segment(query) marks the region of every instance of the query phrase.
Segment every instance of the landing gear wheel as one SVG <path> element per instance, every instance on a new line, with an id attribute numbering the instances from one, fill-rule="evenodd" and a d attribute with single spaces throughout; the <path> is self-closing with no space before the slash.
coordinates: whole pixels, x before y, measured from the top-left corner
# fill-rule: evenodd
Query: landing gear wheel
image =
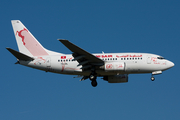
<path id="1" fill-rule="evenodd" d="M 151 77 L 151 80 L 154 81 L 156 79 L 153 77 Z"/>
<path id="2" fill-rule="evenodd" d="M 96 82 L 97 74 L 94 72 L 96 71 L 92 71 L 89 77 L 89 78 L 91 81 L 91 85 L 94 87 L 98 86 L 97 85 L 97 80 Z"/>
<path id="3" fill-rule="evenodd" d="M 94 79 L 91 83 L 92 86 L 95 87 L 97 86 L 97 81 L 95 80 Z"/>

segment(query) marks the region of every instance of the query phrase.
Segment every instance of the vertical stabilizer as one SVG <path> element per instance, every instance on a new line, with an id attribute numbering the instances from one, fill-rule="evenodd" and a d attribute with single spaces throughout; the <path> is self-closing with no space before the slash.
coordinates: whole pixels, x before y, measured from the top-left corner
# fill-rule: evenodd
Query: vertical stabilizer
<path id="1" fill-rule="evenodd" d="M 17 42 L 18 48 L 20 52 L 29 56 L 38 56 L 49 55 L 48 52 L 49 51 L 45 49 L 36 39 L 30 32 L 21 22 L 22 21 L 16 20 L 11 20 L 15 36 Z"/>

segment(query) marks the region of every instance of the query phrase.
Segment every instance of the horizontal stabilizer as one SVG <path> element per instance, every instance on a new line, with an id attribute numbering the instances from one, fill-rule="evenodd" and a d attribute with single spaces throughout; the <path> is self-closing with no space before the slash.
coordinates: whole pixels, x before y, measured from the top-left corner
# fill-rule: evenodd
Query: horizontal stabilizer
<path id="1" fill-rule="evenodd" d="M 10 48 L 5 48 L 10 52 L 19 60 L 30 61 L 34 60 L 35 59 L 24 54 Z"/>

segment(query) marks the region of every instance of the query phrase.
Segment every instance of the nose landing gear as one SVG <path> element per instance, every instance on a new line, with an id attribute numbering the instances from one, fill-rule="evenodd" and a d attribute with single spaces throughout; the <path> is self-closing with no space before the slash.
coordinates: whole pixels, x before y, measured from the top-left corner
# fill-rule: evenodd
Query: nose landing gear
<path id="1" fill-rule="evenodd" d="M 154 75 L 162 74 L 162 71 L 154 71 L 156 72 L 152 72 L 151 80 L 154 81 L 155 80 Z"/>
<path id="2" fill-rule="evenodd" d="M 152 76 L 151 79 L 153 81 L 156 79 Z"/>

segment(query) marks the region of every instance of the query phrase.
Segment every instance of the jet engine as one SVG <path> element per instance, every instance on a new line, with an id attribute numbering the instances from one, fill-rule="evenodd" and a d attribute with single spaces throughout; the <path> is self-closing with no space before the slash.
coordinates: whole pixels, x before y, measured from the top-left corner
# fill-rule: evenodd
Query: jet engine
<path id="1" fill-rule="evenodd" d="M 121 75 L 115 75 L 109 76 L 105 76 L 102 78 L 110 83 L 123 83 L 128 82 L 128 75 L 127 74 L 123 74 Z"/>

